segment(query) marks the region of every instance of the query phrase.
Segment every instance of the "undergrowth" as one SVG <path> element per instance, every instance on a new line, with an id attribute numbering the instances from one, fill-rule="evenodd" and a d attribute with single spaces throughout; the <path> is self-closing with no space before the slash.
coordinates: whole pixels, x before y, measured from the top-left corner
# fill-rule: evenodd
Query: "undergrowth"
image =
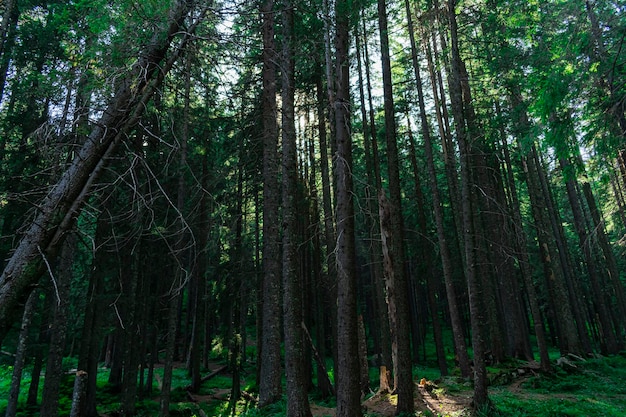
<path id="1" fill-rule="evenodd" d="M 511 381 L 498 377 L 515 371 L 523 363 L 513 362 L 489 368 L 490 380 L 499 382 L 489 387 L 491 407 L 475 412 L 475 417 L 584 417 L 591 416 L 622 417 L 626 415 L 626 365 L 626 358 L 619 356 L 591 359 L 575 363 L 576 367 L 566 370 L 555 366 L 553 372 L 546 374 L 529 372 Z M 171 415 L 175 417 L 190 417 L 202 414 L 200 410 L 209 416 L 232 416 L 227 399 L 232 383 L 231 376 L 223 374 L 217 375 L 203 384 L 198 395 L 206 397 L 198 403 L 190 401 L 186 388 L 189 384 L 189 377 L 185 368 L 175 368 L 173 376 L 171 402 Z M 426 366 L 419 366 L 414 369 L 415 380 L 436 381 L 435 396 L 450 397 L 471 395 L 471 381 L 455 376 L 440 378 L 437 369 Z M 98 376 L 98 409 L 101 414 L 116 412 L 120 406 L 118 393 L 108 390 L 108 370 L 100 368 Z M 286 399 L 260 410 L 243 399 L 236 404 L 235 415 L 246 417 L 266 417 L 286 415 Z M 159 413 L 159 391 L 155 384 L 151 396 L 136 402 L 137 416 L 153 416 Z M 12 371 L 12 366 L 2 365 L 0 369 L 0 415 L 5 413 Z M 74 377 L 68 374 L 63 377 L 61 400 L 59 406 L 61 414 L 69 411 Z M 24 402 L 30 380 L 28 368 L 23 376 L 19 416 L 36 415 L 38 410 L 26 408 Z M 243 374 L 242 389 L 253 394 L 256 388 L 254 381 L 254 369 L 246 369 Z M 324 399 L 314 390 L 310 396 L 311 402 L 325 408 L 335 408 L 335 399 Z M 372 366 L 370 373 L 372 388 L 376 388 L 378 369 Z M 467 416 L 470 411 L 466 410 L 457 415 Z M 162 367 L 154 371 L 162 377 Z M 375 414 L 368 414 L 367 417 L 380 417 Z M 436 415 L 429 413 L 418 416 Z"/>
<path id="2" fill-rule="evenodd" d="M 522 379 L 517 385 L 505 385 L 490 388 L 490 394 L 495 410 L 478 411 L 478 417 L 502 416 L 519 417 L 586 417 L 590 416 L 619 417 L 626 415 L 626 387 L 623 383 L 626 379 L 626 359 L 620 356 L 614 356 L 575 362 L 576 368 L 566 371 L 556 366 L 551 374 L 539 374 Z"/>

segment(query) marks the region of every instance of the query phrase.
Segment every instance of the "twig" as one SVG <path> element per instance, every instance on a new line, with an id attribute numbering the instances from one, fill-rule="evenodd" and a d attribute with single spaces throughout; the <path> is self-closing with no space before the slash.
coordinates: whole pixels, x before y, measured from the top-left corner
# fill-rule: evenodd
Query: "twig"
<path id="1" fill-rule="evenodd" d="M 37 248 L 43 259 L 46 265 L 51 278 L 54 286 L 57 299 L 57 305 L 61 305 L 61 300 L 59 291 L 56 280 L 53 273 L 49 263 L 47 259 L 40 246 L 41 245 L 37 245 Z"/>

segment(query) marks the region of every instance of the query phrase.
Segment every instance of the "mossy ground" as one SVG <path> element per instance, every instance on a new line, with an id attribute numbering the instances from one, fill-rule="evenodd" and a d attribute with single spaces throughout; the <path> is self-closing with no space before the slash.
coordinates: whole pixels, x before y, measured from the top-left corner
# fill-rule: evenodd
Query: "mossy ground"
<path id="1" fill-rule="evenodd" d="M 506 416 L 515 417 L 582 417 L 593 416 L 622 417 L 626 415 L 626 358 L 622 356 L 591 358 L 575 363 L 576 368 L 566 370 L 556 366 L 552 373 L 544 374 L 534 371 L 516 372 L 524 367 L 525 363 L 513 361 L 489 368 L 491 384 L 489 391 L 493 407 L 488 410 L 480 410 L 475 414 L 479 417 Z M 471 382 L 454 375 L 440 379 L 438 370 L 425 366 L 414 368 L 415 381 L 428 382 L 416 387 L 416 416 L 466 417 L 470 415 Z M 190 383 L 187 372 L 182 365 L 174 370 L 171 416 L 198 416 L 201 410 L 208 416 L 226 416 L 232 414 L 228 400 L 232 383 L 232 377 L 226 373 L 220 374 L 205 382 L 198 394 L 191 396 L 184 389 Z M 119 397 L 107 387 L 108 369 L 100 369 L 98 377 L 100 415 L 109 415 L 119 409 Z M 393 416 L 394 395 L 368 395 L 363 402 L 366 417 Z M 246 417 L 277 416 L 284 415 L 286 407 L 284 400 L 261 411 L 248 400 L 243 399 L 237 403 L 235 414 Z M 152 395 L 137 402 L 137 416 L 153 416 L 158 414 L 158 388 L 155 383 Z M 4 414 L 9 390 L 12 370 L 11 366 L 0 366 L 0 415 Z M 333 416 L 335 404 L 333 400 L 324 400 L 314 390 L 310 398 L 316 416 Z M 35 416 L 39 410 L 27 408 L 24 403 L 30 380 L 28 369 L 23 376 L 19 416 Z M 60 416 L 69 412 L 71 397 L 72 378 L 70 374 L 63 382 Z M 243 368 L 241 389 L 254 395 L 254 384 L 255 370 L 252 366 Z M 370 374 L 373 390 L 377 383 L 377 370 L 373 367 Z M 155 372 L 161 375 L 162 369 L 156 368 Z M 517 375 L 504 379 L 503 375 Z"/>

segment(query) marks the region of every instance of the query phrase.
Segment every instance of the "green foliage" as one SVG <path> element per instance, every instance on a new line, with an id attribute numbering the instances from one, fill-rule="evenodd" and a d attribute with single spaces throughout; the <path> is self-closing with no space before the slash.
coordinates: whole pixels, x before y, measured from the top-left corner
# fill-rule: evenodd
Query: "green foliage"
<path id="1" fill-rule="evenodd" d="M 594 415 L 599 415 L 611 417 L 623 416 L 626 411 L 626 389 L 621 382 L 626 378 L 626 360 L 618 356 L 588 360 L 583 363 L 577 363 L 578 371 L 574 373 L 568 373 L 556 370 L 554 374 L 533 376 L 521 385 L 521 389 L 514 389 L 509 386 L 493 387 L 490 392 L 492 400 L 502 416 L 536 417 L 551 416 L 562 416 L 579 417 Z"/>
<path id="2" fill-rule="evenodd" d="M 11 381 L 13 370 L 13 366 L 8 366 L 0 365 L 0 414 L 6 407 L 8 402 L 7 398 L 10 390 Z"/>

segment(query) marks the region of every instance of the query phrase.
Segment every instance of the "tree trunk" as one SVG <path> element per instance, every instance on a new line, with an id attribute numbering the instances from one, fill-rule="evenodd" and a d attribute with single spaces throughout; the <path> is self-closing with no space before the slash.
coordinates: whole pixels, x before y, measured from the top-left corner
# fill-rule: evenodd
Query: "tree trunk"
<path id="1" fill-rule="evenodd" d="M 39 291 L 33 291 L 29 297 L 24 310 L 18 342 L 16 349 L 10 390 L 6 410 L 5 417 L 15 417 L 17 412 L 17 408 L 24 365 L 30 327 L 39 297 Z"/>
<path id="2" fill-rule="evenodd" d="M 0 103 L 2 103 L 3 94 L 10 62 L 10 53 L 15 42 L 14 39 L 16 29 L 19 17 L 19 11 L 17 7 L 17 0 L 6 0 L 4 12 L 0 26 Z"/>
<path id="3" fill-rule="evenodd" d="M 594 307 L 597 311 L 600 323 L 602 354 L 614 354 L 618 352 L 617 342 L 610 315 L 604 294 L 603 285 L 600 274 L 599 267 L 596 262 L 593 251 L 592 242 L 586 228 L 575 182 L 573 170 L 569 161 L 562 156 L 559 161 L 566 183 L 567 194 L 574 218 L 574 223 L 579 240 L 579 244 L 585 260 L 592 290 Z"/>
<path id="4" fill-rule="evenodd" d="M 263 4 L 261 11 L 263 24 L 262 28 L 263 36 L 263 108 L 263 177 L 264 181 L 263 196 L 263 273 L 262 296 L 262 332 L 259 396 L 259 407 L 262 408 L 278 401 L 282 395 L 280 353 L 281 336 L 280 323 L 280 281 L 281 271 L 279 245 L 279 197 L 277 143 L 278 139 L 275 66 L 278 58 L 274 42 L 274 0 L 266 0 Z"/>
<path id="5" fill-rule="evenodd" d="M 544 275 L 553 303 L 555 317 L 557 321 L 560 335 L 559 340 L 559 346 L 562 355 L 569 353 L 580 355 L 583 351 L 576 327 L 573 310 L 570 306 L 567 287 L 564 279 L 557 269 L 549 248 L 551 247 L 548 231 L 552 223 L 553 234 L 558 232 L 551 221 L 545 219 L 545 212 L 548 208 L 542 184 L 543 173 L 537 157 L 534 145 L 533 144 L 529 155 L 523 157 L 522 162 L 527 181 L 538 244 L 544 270 Z M 561 262 L 564 272 L 566 267 L 562 258 Z M 561 247 L 558 252 L 561 253 Z"/>
<path id="6" fill-rule="evenodd" d="M 414 407 L 413 395 L 414 387 L 412 376 L 412 364 L 410 344 L 410 324 L 407 275 L 405 266 L 404 225 L 401 201 L 402 197 L 400 181 L 398 152 L 394 106 L 386 7 L 385 0 L 378 0 L 378 11 L 384 98 L 385 124 L 385 130 L 387 149 L 388 176 L 390 197 L 388 227 L 383 231 L 381 215 L 381 233 L 392 233 L 386 247 L 392 255 L 391 264 L 393 275 L 387 277 L 391 284 L 388 296 L 397 309 L 393 318 L 390 307 L 390 326 L 396 326 L 392 330 L 392 341 L 396 347 L 396 363 L 394 363 L 394 378 L 397 382 L 395 389 L 398 395 L 396 413 L 413 413 Z"/>
<path id="7" fill-rule="evenodd" d="M 165 64 L 162 63 L 175 36 L 180 33 L 180 28 L 188 12 L 188 2 L 180 0 L 171 8 L 166 24 L 156 31 L 152 39 L 132 68 L 127 77 L 119 81 L 119 86 L 112 100 L 71 164 L 39 205 L 39 210 L 7 264 L 0 278 L 0 340 L 8 332 L 20 310 L 20 304 L 25 302 L 34 285 L 46 268 L 44 258 L 53 259 L 58 251 L 67 231 L 71 228 L 92 185 L 102 172 L 107 160 L 132 127 L 139 121 L 147 103 L 183 48 L 178 48 Z M 184 30 L 186 40 L 194 30 Z"/>
<path id="8" fill-rule="evenodd" d="M 0 25 L 0 58 L 2 58 L 5 51 L 5 45 L 7 40 L 7 36 L 9 31 L 10 23 L 13 19 L 11 17 L 16 11 L 17 0 L 6 0 L 4 7 L 4 11 Z"/>
<path id="9" fill-rule="evenodd" d="M 31 379 L 26 404 L 34 408 L 38 403 L 39 388 L 44 356 L 44 346 L 47 341 L 47 331 L 50 324 L 49 319 L 46 317 L 50 315 L 48 304 L 50 303 L 48 294 L 47 296 L 46 294 L 42 303 L 43 307 L 43 314 L 40 314 L 41 318 L 41 321 L 39 325 L 38 341 L 30 347 L 34 350 L 31 374 Z"/>
<path id="10" fill-rule="evenodd" d="M 44 417 L 56 417 L 58 413 L 59 394 L 63 376 L 63 361 L 66 344 L 67 326 L 67 319 L 69 304 L 70 289 L 72 278 L 74 255 L 76 249 L 77 235 L 73 234 L 65 240 L 60 256 L 57 273 L 52 276 L 53 284 L 53 320 L 51 324 L 51 336 L 44 381 L 40 414 Z M 48 272 L 52 275 L 52 269 Z"/>
<path id="11" fill-rule="evenodd" d="M 323 253 L 321 241 L 321 231 L 322 225 L 320 220 L 319 205 L 319 195 L 317 187 L 317 178 L 315 146 L 312 137 L 309 143 L 309 162 L 310 166 L 309 187 L 310 193 L 309 210 L 311 217 L 312 265 L 313 271 L 312 284 L 310 288 L 312 295 L 312 312 L 317 342 L 315 346 L 310 334 L 308 337 L 317 363 L 316 371 L 318 388 L 323 399 L 325 399 L 335 395 L 335 390 L 328 376 L 325 363 L 323 361 L 326 356 L 326 334 L 327 312 L 326 287 L 328 283 L 327 271 L 324 271 L 322 259 Z M 319 71 L 316 77 L 316 89 L 318 125 L 318 132 L 320 136 L 325 135 L 326 125 L 321 75 Z"/>
<path id="12" fill-rule="evenodd" d="M 82 403 L 84 402 L 87 382 L 87 372 L 80 370 L 76 372 L 72 400 L 72 404 L 70 413 L 70 417 L 82 417 L 81 411 L 80 411 L 83 407 Z"/>
<path id="13" fill-rule="evenodd" d="M 376 139 L 366 106 L 364 89 L 363 68 L 362 62 L 368 58 L 363 59 L 360 39 L 361 35 L 357 33 L 355 39 L 357 58 L 358 80 L 363 136 L 364 155 L 367 177 L 367 184 L 365 191 L 368 214 L 365 218 L 365 225 L 370 243 L 368 247 L 370 279 L 370 285 L 372 289 L 371 315 L 372 319 L 371 332 L 374 343 L 374 352 L 379 356 L 390 357 L 390 353 L 382 356 L 382 349 L 389 346 L 388 317 L 383 313 L 387 311 L 384 307 L 384 296 L 380 287 L 383 282 L 383 275 L 381 259 L 381 250 L 378 237 L 380 229 L 377 214 L 377 192 L 380 183 L 379 170 L 377 160 L 374 156 L 374 150 Z M 366 43 L 365 29 L 363 27 L 363 36 Z M 368 64 L 367 77 L 369 84 L 369 66 Z M 371 100 L 367 102 L 372 106 Z"/>
<path id="14" fill-rule="evenodd" d="M 586 173 L 583 173 L 585 178 L 582 182 L 582 189 L 591 219 L 592 230 L 590 234 L 593 239 L 600 247 L 601 251 L 600 258 L 606 266 L 606 273 L 608 274 L 609 282 L 605 290 L 608 294 L 609 298 L 615 297 L 616 304 L 609 303 L 609 306 L 615 306 L 614 311 L 618 313 L 619 317 L 626 317 L 626 298 L 623 285 L 619 278 L 619 272 L 615 257 L 606 234 L 606 230 L 602 216 L 597 204 L 587 177 Z M 617 341 L 619 350 L 623 349 L 624 336 L 626 333 L 625 323 L 621 319 L 614 322 L 617 333 Z M 577 156 L 580 161 L 579 166 L 583 167 L 581 153 L 577 151 Z"/>
<path id="15" fill-rule="evenodd" d="M 371 211 L 375 221 L 375 229 L 371 232 L 377 236 L 372 246 L 372 261 L 374 269 L 375 303 L 378 314 L 378 327 L 380 331 L 380 361 L 379 366 L 383 366 L 388 369 L 392 369 L 392 359 L 389 314 L 386 301 L 384 275 L 382 264 L 382 249 L 378 235 L 380 235 L 380 227 L 377 210 L 372 207 Z M 376 114 L 374 108 L 373 101 L 369 50 L 365 14 L 361 10 L 361 18 L 363 34 L 364 65 L 368 100 L 369 124 L 369 130 L 371 134 L 371 181 L 374 191 L 370 197 L 373 207 L 378 204 L 378 193 L 382 186 L 380 167 L 380 159 L 378 149 L 378 141 L 375 120 Z M 387 370 L 380 375 L 383 379 L 387 377 Z M 381 390 L 385 392 L 385 387 L 381 383 Z"/>
<path id="16" fill-rule="evenodd" d="M 476 275 L 475 233 L 474 226 L 474 207 L 472 207 L 472 189 L 473 185 L 471 167 L 471 156 L 473 152 L 471 138 L 467 138 L 466 123 L 463 113 L 461 74 L 461 61 L 457 36 L 455 0 L 448 0 L 448 14 L 451 36 L 451 65 L 449 77 L 451 103 L 460 155 L 461 195 L 461 200 L 463 227 L 463 242 L 465 258 L 465 267 L 469 300 L 474 366 L 474 408 L 479 409 L 489 403 L 487 388 L 488 384 L 485 360 L 485 344 L 482 327 L 484 319 L 479 279 Z"/>
<path id="17" fill-rule="evenodd" d="M 427 164 L 427 169 L 433 201 L 437 210 L 441 210 L 437 180 L 434 170 L 434 159 L 432 153 L 432 145 L 430 125 L 426 113 L 423 89 L 418 59 L 418 50 L 416 44 L 412 13 L 409 0 L 405 0 L 405 4 L 411 49 L 411 53 L 418 99 L 422 137 L 426 148 Z M 422 256 L 428 265 L 426 269 L 427 279 L 428 302 L 431 313 L 434 337 L 438 363 L 441 375 L 446 376 L 448 372 L 442 335 L 442 331 L 436 299 L 436 293 L 437 283 L 434 276 L 433 266 L 430 260 L 432 252 L 423 250 Z M 426 223 L 424 212 L 426 208 L 423 196 L 419 198 L 421 209 L 420 232 L 424 238 L 423 247 L 427 244 L 425 237 L 427 236 Z M 462 374 L 469 376 L 469 363 L 463 338 L 461 337 L 462 345 L 459 349 L 464 357 L 462 370 Z M 411 160 L 415 177 L 418 178 L 415 145 L 411 134 L 410 142 Z M 440 211 L 434 215 L 439 217 L 443 234 L 443 219 Z M 421 188 L 416 180 L 416 195 L 421 196 Z M 459 309 L 455 307 L 457 317 Z M 433 170 L 431 174 L 431 164 Z M 462 335 L 462 331 L 457 334 Z M 455 328 L 453 325 L 453 333 Z"/>
<path id="18" fill-rule="evenodd" d="M 327 122 L 325 114 L 329 113 L 334 115 L 334 110 L 326 111 L 324 98 L 323 83 L 320 75 L 316 86 L 318 102 L 318 117 L 320 161 L 320 171 L 322 183 L 322 204 L 325 254 L 326 266 L 326 273 L 323 277 L 323 288 L 321 288 L 321 300 L 324 306 L 324 315 L 328 317 L 328 321 L 323 323 L 330 323 L 329 330 L 330 335 L 329 339 L 335 341 L 337 316 L 336 295 L 336 287 L 334 284 L 334 278 L 336 275 L 336 262 L 335 257 L 336 235 L 334 220 L 335 216 L 332 205 L 333 197 L 333 189 L 331 186 L 331 174 L 328 151 L 329 150 L 326 124 Z M 333 360 L 336 360 L 336 345 L 334 342 L 331 347 L 332 351 Z M 334 134 L 330 134 L 331 142 L 334 141 Z M 334 127 L 334 120 L 329 123 Z M 334 104 L 334 91 L 332 94 Z M 330 130 L 334 132 L 334 128 Z"/>
<path id="19" fill-rule="evenodd" d="M 513 168 L 508 144 L 507 144 L 504 135 L 502 139 L 503 143 L 504 159 L 506 165 L 507 179 L 511 203 L 514 230 L 517 241 L 517 245 L 520 261 L 520 267 L 530 307 L 535 335 L 539 352 L 541 369 L 546 372 L 549 372 L 551 368 L 546 337 L 545 334 L 545 328 L 540 308 L 538 295 L 532 277 L 532 271 L 530 267 L 530 261 L 527 249 L 528 246 L 526 233 L 523 227 L 523 222 L 521 212 L 521 207 L 515 181 L 513 174 Z M 525 134 L 528 129 L 528 120 L 524 118 L 519 107 L 520 103 L 516 102 L 511 93 L 511 103 L 513 112 L 519 112 L 518 128 L 521 135 Z"/>
<path id="20" fill-rule="evenodd" d="M 206 275 L 208 259 L 207 249 L 210 227 L 209 222 L 208 197 L 206 193 L 202 193 L 200 200 L 199 215 L 200 219 L 197 227 L 198 245 L 198 254 L 195 259 L 196 264 L 193 270 L 193 278 L 196 284 L 195 314 L 193 318 L 191 355 L 190 364 L 192 392 L 198 393 L 201 385 L 201 372 L 202 346 L 205 340 L 204 336 L 205 330 L 206 284 Z M 203 190 L 207 190 L 209 173 L 208 166 L 208 152 L 202 159 L 202 169 L 201 186 Z"/>
<path id="21" fill-rule="evenodd" d="M 338 352 L 337 375 L 337 417 L 357 417 L 361 415 L 358 339 L 356 265 L 353 194 L 352 163 L 352 143 L 350 123 L 351 118 L 349 72 L 349 24 L 351 11 L 346 0 L 337 0 L 335 12 L 337 29 L 335 42 L 336 54 L 337 87 L 335 100 L 336 134 L 336 146 L 337 150 L 335 171 L 337 204 L 337 239 L 336 254 L 337 276 L 337 348 Z"/>
<path id="22" fill-rule="evenodd" d="M 283 48 L 281 61 L 282 77 L 282 203 L 283 257 L 283 296 L 286 388 L 288 417 L 311 417 L 311 412 L 308 400 L 308 394 L 304 358 L 304 338 L 302 326 L 303 318 L 303 279 L 298 270 L 298 254 L 297 213 L 296 199 L 298 194 L 297 187 L 298 182 L 295 119 L 295 76 L 294 45 L 294 10 L 290 0 L 284 0 L 282 4 Z"/>
<path id="23" fill-rule="evenodd" d="M 166 294 L 168 309 L 167 307 L 166 338 L 166 342 L 164 362 L 163 379 L 160 396 L 160 408 L 159 417 L 169 417 L 169 412 L 173 368 L 174 354 L 176 340 L 176 320 L 178 315 L 177 311 L 178 301 L 181 296 L 179 290 L 172 294 Z M 175 282 L 173 287 L 177 288 L 181 283 Z"/>
<path id="24" fill-rule="evenodd" d="M 134 416 L 137 399 L 137 384 L 139 363 L 140 359 L 139 336 L 136 330 L 140 324 L 138 317 L 138 305 L 139 301 L 138 290 L 139 271 L 137 269 L 137 259 L 142 257 L 140 249 L 137 256 L 130 258 L 131 248 L 122 248 L 123 254 L 120 255 L 122 264 L 121 273 L 119 278 L 122 283 L 122 300 L 123 306 L 122 311 L 124 323 L 124 327 L 123 332 L 125 333 L 123 351 L 123 372 L 121 388 L 122 393 L 120 407 L 120 413 L 125 417 L 129 417 Z"/>

